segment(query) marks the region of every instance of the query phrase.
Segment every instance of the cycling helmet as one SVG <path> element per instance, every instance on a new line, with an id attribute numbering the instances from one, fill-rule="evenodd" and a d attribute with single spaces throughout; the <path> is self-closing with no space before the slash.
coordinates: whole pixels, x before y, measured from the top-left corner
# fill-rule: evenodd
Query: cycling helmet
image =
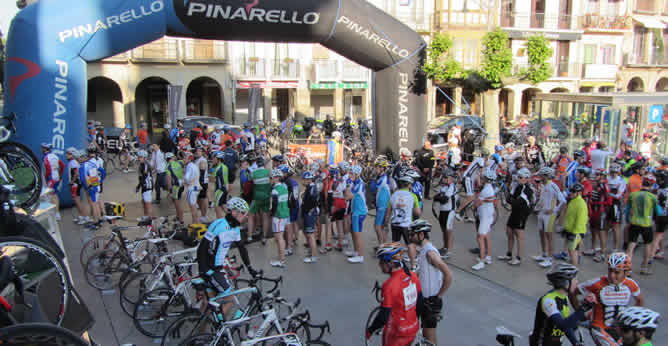
<path id="1" fill-rule="evenodd" d="M 658 182 L 659 181 L 666 181 L 666 178 L 668 178 L 668 171 L 664 170 L 657 170 L 655 174 Z"/>
<path id="2" fill-rule="evenodd" d="M 251 126 L 250 122 L 244 122 L 243 125 L 244 128 L 249 128 Z"/>
<path id="3" fill-rule="evenodd" d="M 288 175 L 290 171 L 290 167 L 286 164 L 282 164 L 277 167 L 277 168 L 282 171 L 284 175 Z"/>
<path id="4" fill-rule="evenodd" d="M 74 156 L 77 151 L 77 149 L 73 147 L 69 147 L 66 151 L 66 153 L 68 153 Z"/>
<path id="5" fill-rule="evenodd" d="M 544 177 L 553 178 L 555 174 L 553 169 L 549 167 L 542 167 L 538 172 L 539 175 Z"/>
<path id="6" fill-rule="evenodd" d="M 51 143 L 41 143 L 41 148 L 44 149 L 50 150 L 54 148 L 53 147 Z"/>
<path id="7" fill-rule="evenodd" d="M 656 329 L 658 325 L 658 319 L 660 314 L 647 308 L 638 306 L 631 306 L 624 309 L 618 314 L 617 319 L 620 325 L 634 329 Z"/>
<path id="8" fill-rule="evenodd" d="M 645 175 L 642 180 L 642 186 L 649 187 L 653 186 L 656 182 L 656 178 L 651 174 L 647 174 L 649 175 Z"/>
<path id="9" fill-rule="evenodd" d="M 411 177 L 407 175 L 402 175 L 397 179 L 397 183 L 400 184 L 411 185 L 414 183 L 414 179 Z"/>
<path id="10" fill-rule="evenodd" d="M 337 131 L 335 131 L 332 133 L 332 137 L 336 138 L 340 138 L 341 136 L 341 132 Z"/>
<path id="11" fill-rule="evenodd" d="M 622 252 L 615 252 L 610 254 L 608 258 L 608 269 L 621 269 L 626 271 L 632 269 L 632 262 L 630 257 L 626 253 Z"/>
<path id="12" fill-rule="evenodd" d="M 214 153 L 214 157 L 218 158 L 219 159 L 223 159 L 225 155 L 222 151 L 217 151 Z"/>
<path id="13" fill-rule="evenodd" d="M 503 151 L 505 149 L 503 145 L 495 145 L 494 150 L 498 152 L 501 151 Z"/>
<path id="14" fill-rule="evenodd" d="M 240 156 L 239 161 L 242 162 L 248 162 L 252 160 L 249 160 L 249 156 L 246 154 L 244 154 Z"/>
<path id="15" fill-rule="evenodd" d="M 415 181 L 421 179 L 422 175 L 421 177 L 420 173 L 412 169 L 410 169 L 403 174 L 406 175 L 410 177 Z"/>
<path id="16" fill-rule="evenodd" d="M 518 177 L 523 178 L 529 178 L 531 177 L 531 173 L 529 169 L 525 168 L 523 168 L 518 171 Z"/>
<path id="17" fill-rule="evenodd" d="M 342 172 L 346 172 L 350 170 L 351 165 L 346 161 L 341 161 L 339 164 L 339 168 Z"/>
<path id="18" fill-rule="evenodd" d="M 387 262 L 399 262 L 402 260 L 404 249 L 400 243 L 396 242 L 388 243 L 381 244 L 376 253 L 376 258 L 382 261 Z"/>
<path id="19" fill-rule="evenodd" d="M 560 263 L 552 267 L 552 268 L 546 275 L 548 280 L 554 287 L 559 288 L 568 288 L 570 281 L 577 275 L 578 269 L 571 264 L 565 263 Z"/>
<path id="20" fill-rule="evenodd" d="M 314 162 L 310 164 L 309 170 L 315 172 L 319 171 L 320 169 L 320 164 L 316 162 Z"/>
<path id="21" fill-rule="evenodd" d="M 264 167 L 265 161 L 264 163 L 264 158 L 262 157 L 258 157 L 255 159 L 255 163 L 260 167 Z"/>
<path id="22" fill-rule="evenodd" d="M 237 197 L 234 197 L 227 201 L 226 205 L 228 210 L 231 211 L 237 211 L 243 213 L 248 213 L 249 209 L 249 206 L 245 200 L 241 198 Z"/>
<path id="23" fill-rule="evenodd" d="M 387 159 L 384 155 L 383 155 L 376 157 L 374 164 L 377 167 L 382 167 L 384 168 L 389 166 L 389 163 Z"/>
<path id="24" fill-rule="evenodd" d="M 306 171 L 302 173 L 302 178 L 305 179 L 313 179 L 314 177 L 314 176 L 313 172 L 309 171 Z"/>
<path id="25" fill-rule="evenodd" d="M 505 147 L 508 148 L 513 148 L 515 147 L 515 143 L 511 142 L 509 142 L 505 144 Z"/>
<path id="26" fill-rule="evenodd" d="M 228 125 L 224 125 L 223 127 L 223 131 L 226 132 L 227 132 L 231 129 L 230 128 Z"/>
<path id="27" fill-rule="evenodd" d="M 338 170 L 338 169 L 334 167 L 329 169 L 329 174 L 332 175 L 337 175 L 339 171 Z"/>
<path id="28" fill-rule="evenodd" d="M 137 152 L 137 156 L 140 157 L 144 157 L 144 158 L 148 157 L 148 153 L 144 150 L 140 150 L 138 151 Z"/>
<path id="29" fill-rule="evenodd" d="M 458 120 L 457 122 L 456 120 L 456 125 L 461 127 L 463 123 L 461 122 L 463 121 Z"/>
<path id="30" fill-rule="evenodd" d="M 589 167 L 583 166 L 579 166 L 576 170 L 577 172 L 582 174 L 586 176 L 589 176 L 591 173 L 591 169 Z"/>
<path id="31" fill-rule="evenodd" d="M 361 175 L 362 171 L 362 169 L 359 165 L 355 165 L 351 167 L 351 172 L 356 175 Z"/>
<path id="32" fill-rule="evenodd" d="M 582 150 L 575 150 L 573 154 L 574 158 L 583 157 L 587 156 L 586 155 L 586 153 Z"/>
<path id="33" fill-rule="evenodd" d="M 273 169 L 271 172 L 271 178 L 277 177 L 279 178 L 283 178 L 283 171 L 279 169 Z"/>
<path id="34" fill-rule="evenodd" d="M 482 157 L 485 157 L 490 155 L 489 150 L 486 148 L 482 148 L 480 151 Z"/>
<path id="35" fill-rule="evenodd" d="M 617 173 L 621 172 L 621 166 L 619 164 L 615 163 L 613 164 L 611 164 L 609 169 L 610 173 Z"/>
<path id="36" fill-rule="evenodd" d="M 664 165 L 668 165 L 668 155 L 664 156 L 661 160 L 661 164 Z"/>
<path id="37" fill-rule="evenodd" d="M 485 169 L 483 173 L 483 177 L 484 177 L 489 180 L 496 180 L 497 178 L 496 172 L 492 171 L 494 170 Z"/>
<path id="38" fill-rule="evenodd" d="M 608 174 L 608 172 L 604 169 L 597 169 L 594 171 L 595 175 L 600 176 L 600 175 L 607 176 Z"/>
<path id="39" fill-rule="evenodd" d="M 431 232 L 432 226 L 430 223 L 423 219 L 417 219 L 412 222 L 409 227 L 410 231 L 411 232 L 415 233 L 424 232 Z"/>
<path id="40" fill-rule="evenodd" d="M 412 157 L 412 155 L 409 149 L 402 147 L 399 152 L 400 154 L 400 156 L 408 157 Z"/>
<path id="41" fill-rule="evenodd" d="M 258 125 L 263 126 L 264 126 L 264 122 L 262 120 L 258 120 L 257 123 Z"/>
<path id="42" fill-rule="evenodd" d="M 285 161 L 283 155 L 277 154 L 278 155 L 274 155 L 271 160 L 274 161 L 279 162 L 283 162 Z"/>
<path id="43" fill-rule="evenodd" d="M 165 159 L 167 160 L 174 157 L 175 156 L 172 152 L 168 152 L 166 153 L 165 154 Z"/>
<path id="44" fill-rule="evenodd" d="M 130 124 L 126 124 L 125 127 L 127 129 L 132 129 L 132 126 Z"/>
<path id="45" fill-rule="evenodd" d="M 575 183 L 569 188 L 569 192 L 573 193 L 582 192 L 584 188 L 584 186 L 583 185 L 579 183 Z"/>

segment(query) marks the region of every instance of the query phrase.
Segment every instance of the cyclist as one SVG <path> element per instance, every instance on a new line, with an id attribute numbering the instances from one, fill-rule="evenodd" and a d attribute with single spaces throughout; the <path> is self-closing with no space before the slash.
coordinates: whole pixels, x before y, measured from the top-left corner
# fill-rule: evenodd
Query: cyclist
<path id="1" fill-rule="evenodd" d="M 420 251 L 417 258 L 418 262 L 418 277 L 422 286 L 422 292 L 424 299 L 424 308 L 420 317 L 425 338 L 432 342 L 434 345 L 438 345 L 436 329 L 440 316 L 443 305 L 443 296 L 450 286 L 453 279 L 452 273 L 445 262 L 441 258 L 439 252 L 429 240 L 429 234 L 432 228 L 431 224 L 421 219 L 411 222 L 409 233 L 411 242 L 420 247 Z"/>
<path id="2" fill-rule="evenodd" d="M 405 172 L 412 168 L 411 164 L 413 157 L 412 153 L 406 148 L 401 148 L 399 152 L 400 156 L 400 161 L 397 165 L 396 164 L 392 173 L 392 177 L 395 181 Z"/>
<path id="3" fill-rule="evenodd" d="M 617 318 L 617 322 L 620 327 L 623 339 L 623 346 L 652 346 L 652 337 L 658 325 L 658 320 L 660 314 L 647 308 L 639 307 L 628 307 L 621 312 Z"/>
<path id="4" fill-rule="evenodd" d="M 317 185 L 314 181 L 315 176 L 313 171 L 305 171 L 302 175 L 303 182 L 305 186 L 305 190 L 302 199 L 302 206 L 301 210 L 302 214 L 304 228 L 303 230 L 304 234 L 307 239 L 310 250 L 310 255 L 304 258 L 304 263 L 313 263 L 317 261 L 316 252 L 317 245 L 316 244 L 315 232 L 317 227 L 317 221 L 319 217 L 320 194 Z"/>
<path id="5" fill-rule="evenodd" d="M 366 193 L 365 184 L 361 177 L 362 169 L 358 164 L 351 167 L 351 177 L 352 183 L 348 190 L 352 194 L 351 205 L 352 238 L 354 246 L 354 252 L 347 260 L 351 263 L 364 263 L 364 246 L 362 234 L 364 221 L 367 215 L 368 211 L 366 203 Z"/>
<path id="6" fill-rule="evenodd" d="M 242 139 L 244 144 L 243 151 L 245 153 L 249 152 L 254 151 L 255 143 L 255 136 L 253 132 L 254 132 L 251 128 L 251 123 L 246 121 L 243 125 L 243 130 L 241 133 Z"/>
<path id="7" fill-rule="evenodd" d="M 610 165 L 610 175 L 607 182 L 608 189 L 612 200 L 608 213 L 608 217 L 614 231 L 615 237 L 615 249 L 621 249 L 622 243 L 622 237 L 620 227 L 623 212 L 622 207 L 623 203 L 622 202 L 626 192 L 626 182 L 620 174 L 621 172 L 621 166 L 617 163 Z"/>
<path id="8" fill-rule="evenodd" d="M 103 126 L 97 126 L 96 128 L 95 139 L 95 143 L 97 147 L 99 152 L 106 152 L 106 137 L 105 133 L 104 128 Z"/>
<path id="9" fill-rule="evenodd" d="M 553 238 L 557 216 L 562 207 L 567 203 L 557 184 L 553 181 L 554 177 L 554 170 L 549 167 L 543 167 L 538 172 L 542 180 L 540 196 L 539 200 L 536 206 L 538 225 L 541 243 L 542 255 L 533 256 L 533 259 L 537 261 L 539 266 L 546 268 L 552 266 L 552 254 L 554 254 L 554 240 Z"/>
<path id="10" fill-rule="evenodd" d="M 650 275 L 652 271 L 649 265 L 650 256 L 654 255 L 652 246 L 653 236 L 652 226 L 655 215 L 662 215 L 663 211 L 656 196 L 649 191 L 653 186 L 655 182 L 653 177 L 649 176 L 645 176 L 642 181 L 642 190 L 631 193 L 628 198 L 627 210 L 628 220 L 630 225 L 628 234 L 629 244 L 627 250 L 627 254 L 631 257 L 638 242 L 639 235 L 645 244 L 643 251 L 643 261 L 641 265 L 640 273 Z"/>
<path id="11" fill-rule="evenodd" d="M 184 177 L 184 183 L 186 194 L 186 199 L 191 211 L 192 220 L 192 224 L 196 224 L 199 220 L 198 213 L 199 215 L 197 204 L 197 197 L 201 189 L 200 184 L 200 171 L 197 164 L 194 161 L 194 157 L 193 153 L 189 151 L 184 151 L 184 161 L 186 165 Z"/>
<path id="12" fill-rule="evenodd" d="M 83 187 L 87 192 L 88 203 L 91 207 L 91 213 L 93 217 L 93 222 L 99 222 L 102 214 L 99 201 L 100 197 L 100 188 L 105 176 L 104 168 L 98 166 L 95 160 L 95 156 L 97 151 L 94 145 L 87 149 L 88 158 L 81 166 L 79 170 L 79 179 Z"/>
<path id="13" fill-rule="evenodd" d="M 181 199 L 184 189 L 183 185 L 184 171 L 182 163 L 177 159 L 173 153 L 169 152 L 164 154 L 167 161 L 167 172 L 168 172 L 166 180 L 170 198 L 174 205 L 176 212 L 178 222 L 183 223 L 184 221 L 184 213 Z"/>
<path id="14" fill-rule="evenodd" d="M 521 262 L 521 257 L 523 252 L 524 242 L 524 230 L 528 216 L 532 213 L 532 208 L 535 203 L 535 198 L 536 194 L 529 182 L 532 173 L 526 168 L 522 168 L 518 173 L 518 183 L 511 193 L 511 204 L 512 208 L 507 223 L 508 250 L 506 255 L 498 256 L 498 259 L 507 261 L 511 265 L 519 265 Z M 515 241 L 517 238 L 517 256 L 513 258 L 512 253 Z"/>
<path id="15" fill-rule="evenodd" d="M 485 161 L 489 154 L 488 150 L 485 148 L 481 148 L 481 156 L 474 159 L 463 174 L 465 191 L 467 198 L 460 206 L 457 210 L 455 217 L 460 221 L 462 221 L 461 212 L 475 199 L 476 187 L 481 172 L 486 165 Z M 473 220 L 467 217 L 465 221 L 469 222 Z"/>
<path id="16" fill-rule="evenodd" d="M 503 163 L 504 162 L 502 154 L 505 149 L 503 145 L 495 145 L 494 148 L 495 153 L 490 156 L 490 160 L 487 163 L 487 169 L 493 170 L 495 172 Z"/>
<path id="17" fill-rule="evenodd" d="M 572 185 L 581 180 L 577 176 L 577 172 L 590 172 L 589 168 L 584 164 L 586 156 L 585 152 L 581 150 L 578 150 L 573 153 L 575 159 L 569 163 L 565 171 L 565 185 L 561 185 L 568 189 Z M 585 174 L 586 177 L 590 174 Z"/>
<path id="18" fill-rule="evenodd" d="M 226 204 L 227 213 L 224 218 L 217 219 L 209 226 L 198 246 L 197 253 L 197 260 L 200 273 L 203 273 L 202 278 L 207 281 L 216 289 L 217 293 L 225 293 L 231 290 L 232 286 L 223 268 L 227 254 L 233 243 L 239 244 L 240 254 L 242 247 L 245 251 L 245 248 L 241 241 L 240 225 L 244 223 L 247 217 L 249 208 L 247 203 L 241 198 L 235 197 L 229 200 Z M 227 315 L 233 306 L 233 299 L 223 299 L 223 314 Z M 243 261 L 251 272 L 250 262 Z"/>
<path id="19" fill-rule="evenodd" d="M 568 255 L 572 264 L 577 266 L 580 254 L 579 248 L 582 238 L 586 232 L 589 218 L 587 205 L 582 196 L 584 187 L 581 183 L 576 183 L 569 188 L 569 200 L 566 211 L 564 221 L 564 229 L 566 236 Z"/>
<path id="20" fill-rule="evenodd" d="M 338 243 L 336 247 L 336 251 L 343 251 L 345 231 L 344 221 L 347 205 L 345 198 L 345 192 L 347 188 L 345 179 L 343 179 L 341 170 L 335 168 L 335 172 L 330 171 L 330 175 L 333 181 L 330 185 L 329 190 L 331 194 L 331 207 L 332 221 L 336 226 L 338 237 Z"/>
<path id="21" fill-rule="evenodd" d="M 449 258 L 452 254 L 454 242 L 454 233 L 453 231 L 455 210 L 458 198 L 458 190 L 455 181 L 457 174 L 453 171 L 449 171 L 442 176 L 440 182 L 439 193 L 434 197 L 434 201 L 439 203 L 439 213 L 437 217 L 443 236 L 443 247 L 439 250 L 439 254 L 445 259 Z"/>
<path id="22" fill-rule="evenodd" d="M 248 220 L 248 224 L 249 234 L 254 234 L 256 229 L 256 222 L 261 222 L 263 233 L 262 239 L 268 236 L 271 223 L 269 214 L 270 208 L 270 201 L 272 185 L 270 181 L 270 171 L 264 167 L 264 160 L 261 156 L 255 159 L 258 169 L 251 171 L 251 177 L 252 185 L 251 189 L 252 193 L 252 202 L 250 208 L 250 216 Z"/>
<path id="23" fill-rule="evenodd" d="M 80 163 L 77 161 L 81 156 L 79 152 L 76 148 L 71 147 L 66 150 L 66 157 L 68 161 L 67 166 L 67 171 L 70 190 L 70 193 L 79 214 L 79 216 L 72 221 L 80 225 L 82 225 L 90 221 L 90 217 L 89 217 L 81 204 L 80 198 L 81 186 L 79 176 Z"/>
<path id="24" fill-rule="evenodd" d="M 552 160 L 552 164 L 556 166 L 555 175 L 556 182 L 559 186 L 561 190 L 565 190 L 565 182 L 567 174 L 567 167 L 571 164 L 573 160 L 568 156 L 568 149 L 565 145 L 559 148 L 559 154 Z"/>
<path id="25" fill-rule="evenodd" d="M 227 201 L 229 188 L 229 172 L 227 166 L 223 162 L 225 155 L 223 152 L 219 151 L 214 153 L 213 160 L 213 172 L 215 184 L 214 201 L 215 210 L 217 219 L 221 218 L 224 212 L 223 208 Z"/>
<path id="26" fill-rule="evenodd" d="M 583 254 L 589 256 L 594 256 L 593 259 L 596 262 L 602 262 L 607 251 L 607 231 L 606 226 L 607 218 L 606 213 L 612 203 L 606 180 L 606 172 L 602 168 L 592 173 L 592 192 L 588 202 L 589 208 L 589 225 L 592 235 L 592 245 L 591 250 L 584 251 Z M 599 240 L 600 247 L 596 247 L 596 240 Z"/>
<path id="27" fill-rule="evenodd" d="M 480 250 L 478 263 L 471 268 L 476 271 L 483 269 L 486 264 L 492 264 L 491 249 L 489 235 L 496 220 L 498 213 L 496 210 L 496 193 L 491 183 L 497 178 L 495 171 L 489 170 L 485 170 L 482 175 L 481 180 L 483 187 L 477 197 L 475 203 L 477 214 L 476 224 L 477 231 L 477 235 L 476 239 Z"/>
<path id="28" fill-rule="evenodd" d="M 271 184 L 272 188 L 271 195 L 271 204 L 272 226 L 273 235 L 277 243 L 278 255 L 278 260 L 270 261 L 271 266 L 278 267 L 285 267 L 285 248 L 286 246 L 283 234 L 288 223 L 289 222 L 290 212 L 288 205 L 289 193 L 286 185 L 281 181 L 283 178 L 283 172 L 279 169 L 273 169 L 271 172 Z M 288 242 L 292 241 L 288 238 Z"/>
<path id="29" fill-rule="evenodd" d="M 132 145 L 131 138 L 132 138 L 131 133 L 131 127 L 128 123 L 121 133 L 119 137 L 120 147 L 119 160 L 121 164 L 124 173 L 129 173 L 130 154 L 129 153 L 131 149 Z"/>
<path id="30" fill-rule="evenodd" d="M 632 267 L 631 257 L 622 252 L 611 253 L 608 259 L 608 275 L 592 279 L 579 285 L 577 290 L 571 295 L 571 301 L 576 308 L 578 306 L 577 295 L 587 295 L 591 293 L 597 298 L 593 313 L 590 334 L 597 345 L 615 345 L 620 336 L 615 324 L 615 320 L 626 307 L 634 305 L 639 306 L 644 306 L 644 297 L 639 287 L 635 281 L 628 277 Z"/>
<path id="31" fill-rule="evenodd" d="M 56 219 L 60 220 L 61 216 L 59 211 L 59 200 L 57 194 L 60 190 L 61 181 L 64 173 L 65 165 L 52 150 L 53 148 L 52 144 L 48 143 L 41 143 L 41 150 L 44 157 L 43 163 L 45 183 L 46 187 L 52 189 L 49 194 L 52 202 L 56 207 Z"/>
<path id="32" fill-rule="evenodd" d="M 585 312 L 591 309 L 593 305 L 593 298 L 589 296 L 581 307 L 572 313 L 569 304 L 569 297 L 578 287 L 576 276 L 578 271 L 576 267 L 570 264 L 560 263 L 555 266 L 546 276 L 553 289 L 544 295 L 539 299 L 537 304 L 533 330 L 529 337 L 529 346 L 561 346 L 563 337 L 566 336 L 572 345 L 584 345 L 576 338 L 575 331 L 578 326 L 578 322 L 585 318 Z"/>
<path id="33" fill-rule="evenodd" d="M 524 157 L 530 169 L 536 171 L 543 167 L 545 161 L 542 149 L 539 145 L 536 144 L 536 140 L 535 136 L 528 136 L 527 140 L 527 144 L 524 151 Z"/>
<path id="34" fill-rule="evenodd" d="M 387 231 L 386 224 L 389 217 L 387 211 L 389 206 L 391 194 L 390 189 L 389 178 L 387 174 L 387 168 L 389 167 L 389 163 L 384 156 L 378 156 L 374 163 L 375 168 L 378 175 L 375 180 L 376 200 L 376 210 L 375 227 L 378 243 L 379 244 L 384 244 L 387 240 Z"/>
<path id="35" fill-rule="evenodd" d="M 197 196 L 197 203 L 199 207 L 201 214 L 200 219 L 200 223 L 207 223 L 208 221 L 206 216 L 207 210 L 209 206 L 208 201 L 209 170 L 208 161 L 204 150 L 201 146 L 196 148 L 195 153 L 195 163 L 199 171 L 199 184 L 201 188 Z"/>
<path id="36" fill-rule="evenodd" d="M 658 202 L 662 209 L 663 213 L 656 216 L 656 233 L 652 245 L 653 249 L 652 253 L 655 259 L 664 259 L 663 242 L 664 234 L 666 227 L 668 224 L 668 215 L 666 215 L 668 211 L 668 170 L 658 170 L 656 173 L 658 187 L 657 196 Z"/>
<path id="37" fill-rule="evenodd" d="M 416 247 L 409 243 L 408 234 L 408 229 L 414 217 L 420 217 L 421 213 L 417 196 L 408 189 L 413 183 L 413 179 L 409 176 L 405 175 L 400 177 L 397 182 L 398 186 L 398 190 L 393 193 L 390 200 L 389 212 L 391 216 L 391 221 L 392 241 L 396 242 L 403 238 L 405 243 L 409 245 L 408 253 L 410 259 L 411 269 L 416 265 Z"/>
<path id="38" fill-rule="evenodd" d="M 149 218 L 153 218 L 152 205 L 152 200 L 153 180 L 150 167 L 147 161 L 148 153 L 144 150 L 139 150 L 137 153 L 139 163 L 138 174 L 138 184 L 136 185 L 135 192 L 141 192 L 141 199 L 143 207 L 143 219 Z"/>
<path id="39" fill-rule="evenodd" d="M 239 180 L 240 188 L 240 193 L 242 198 L 248 203 L 252 203 L 252 184 L 251 173 L 249 167 L 249 155 L 242 155 L 240 159 L 240 175 L 239 173 L 240 181 Z M 249 224 L 251 218 L 249 216 Z M 251 230 L 251 228 L 248 229 Z"/>
<path id="40" fill-rule="evenodd" d="M 167 177 L 166 166 L 167 166 L 164 152 L 160 148 L 158 144 L 151 145 L 152 151 L 150 156 L 149 165 L 156 174 L 156 176 L 154 188 L 156 192 L 156 198 L 155 203 L 160 205 L 161 197 L 161 190 L 167 190 L 166 175 Z"/>
<path id="41" fill-rule="evenodd" d="M 290 210 L 290 215 L 288 223 L 286 227 L 287 230 L 286 235 L 287 244 L 286 255 L 291 256 L 293 253 L 293 240 L 296 240 L 298 236 L 299 226 L 298 227 L 300 205 L 299 204 L 300 193 L 299 184 L 293 177 L 294 171 L 291 170 L 288 165 L 284 164 L 278 167 L 283 173 L 283 177 L 282 181 L 286 186 L 288 190 L 288 206 Z"/>
<path id="42" fill-rule="evenodd" d="M 418 316 L 422 316 L 423 306 L 423 299 L 421 285 L 417 275 L 406 268 L 402 261 L 404 250 L 398 242 L 382 244 L 376 252 L 376 257 L 379 261 L 379 265 L 383 273 L 390 275 L 389 279 L 382 284 L 382 295 L 383 299 L 380 310 L 370 327 L 365 331 L 367 340 L 378 329 L 383 328 L 383 346 L 409 346 L 414 339 L 419 329 Z"/>
<path id="43" fill-rule="evenodd" d="M 223 162 L 228 169 L 228 173 L 229 184 L 234 183 L 236 176 L 237 167 L 239 160 L 239 156 L 236 150 L 232 149 L 232 142 L 228 140 L 228 141 L 224 142 L 225 148 L 223 151 L 224 156 L 223 157 Z"/>

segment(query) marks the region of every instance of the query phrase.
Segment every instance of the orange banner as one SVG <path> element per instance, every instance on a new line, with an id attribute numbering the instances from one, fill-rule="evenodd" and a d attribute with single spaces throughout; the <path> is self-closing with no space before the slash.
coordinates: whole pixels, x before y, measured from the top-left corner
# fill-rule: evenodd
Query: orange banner
<path id="1" fill-rule="evenodd" d="M 299 151 L 303 151 L 306 157 L 311 161 L 319 159 L 322 159 L 326 161 L 327 153 L 327 144 L 288 144 L 288 150 L 293 153 L 297 153 Z"/>

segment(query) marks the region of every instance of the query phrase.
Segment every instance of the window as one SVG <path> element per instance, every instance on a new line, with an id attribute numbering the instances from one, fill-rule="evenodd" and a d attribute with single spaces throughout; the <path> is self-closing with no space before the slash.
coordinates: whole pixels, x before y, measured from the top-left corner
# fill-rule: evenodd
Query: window
<path id="1" fill-rule="evenodd" d="M 596 45 L 584 45 L 584 64 L 594 64 L 596 59 L 595 55 L 596 49 Z"/>
<path id="2" fill-rule="evenodd" d="M 587 3 L 586 13 L 591 14 L 595 14 L 599 12 L 600 8 L 600 4 L 598 0 L 589 0 Z"/>
<path id="3" fill-rule="evenodd" d="M 463 61 L 464 59 L 464 44 L 465 43 L 460 40 L 455 40 L 454 45 L 454 57 L 456 61 Z"/>
<path id="4" fill-rule="evenodd" d="M 464 59 L 464 66 L 475 66 L 477 63 L 477 55 L 478 41 L 474 39 L 472 40 L 467 40 L 466 43 Z"/>
<path id="5" fill-rule="evenodd" d="M 636 0 L 636 11 L 647 12 L 653 12 L 654 10 L 654 0 Z"/>
<path id="6" fill-rule="evenodd" d="M 443 10 L 447 10 L 449 7 L 449 1 L 451 0 L 442 0 L 442 8 Z"/>
<path id="7" fill-rule="evenodd" d="M 616 48 L 615 45 L 603 45 L 601 48 L 601 63 L 604 64 L 615 65 L 615 52 Z"/>

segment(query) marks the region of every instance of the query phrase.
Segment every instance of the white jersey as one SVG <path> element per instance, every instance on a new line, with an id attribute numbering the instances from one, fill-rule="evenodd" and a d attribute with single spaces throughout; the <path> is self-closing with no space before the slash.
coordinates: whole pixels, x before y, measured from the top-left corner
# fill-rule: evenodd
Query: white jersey
<path id="1" fill-rule="evenodd" d="M 59 172 L 60 168 L 59 164 L 60 160 L 54 153 L 50 152 L 46 154 L 45 159 L 45 170 L 49 169 L 50 176 L 49 176 L 51 180 L 56 181 L 60 181 L 60 174 Z M 46 164 L 48 161 L 48 165 Z"/>
<path id="2" fill-rule="evenodd" d="M 615 177 L 608 177 L 608 187 L 612 198 L 615 199 L 621 200 L 626 190 L 626 182 L 620 174 Z"/>
<path id="3" fill-rule="evenodd" d="M 419 206 L 416 195 L 406 189 L 401 189 L 392 194 L 390 202 L 392 210 L 391 221 L 391 225 L 397 225 L 401 227 L 409 227 L 412 221 L 413 209 Z"/>
<path id="4" fill-rule="evenodd" d="M 566 201 L 558 186 L 552 181 L 549 181 L 547 184 L 543 184 L 541 188 L 540 198 L 536 206 L 536 210 L 543 213 L 551 209 L 555 214 L 566 202 Z"/>
<path id="5" fill-rule="evenodd" d="M 199 187 L 199 179 L 200 175 L 199 168 L 194 161 L 190 161 L 186 166 L 184 177 L 184 185 L 190 188 L 195 187 Z"/>
<path id="6" fill-rule="evenodd" d="M 74 159 L 68 161 L 67 170 L 67 171 L 68 180 L 71 184 L 73 180 L 72 173 L 73 169 L 79 169 L 80 167 L 80 165 L 78 161 Z M 75 180 L 79 178 L 78 176 L 73 178 L 75 179 Z"/>
<path id="7" fill-rule="evenodd" d="M 495 199 L 496 193 L 491 183 L 486 183 L 480 193 L 478 198 L 484 202 L 477 209 L 479 217 L 488 217 L 493 216 L 494 212 L 494 205 L 493 201 L 489 201 Z M 487 199 L 488 201 L 483 201 Z"/>
<path id="8" fill-rule="evenodd" d="M 97 156 L 96 156 L 93 160 L 98 168 L 100 168 L 104 169 L 104 161 L 101 157 Z"/>
<path id="9" fill-rule="evenodd" d="M 448 197 L 448 202 L 440 204 L 440 211 L 450 211 L 455 209 L 454 207 L 456 202 L 457 192 L 456 184 L 452 184 L 447 186 L 441 186 L 438 192 Z"/>
<path id="10" fill-rule="evenodd" d="M 464 177 L 472 178 L 478 174 L 479 174 L 481 170 L 485 167 L 485 160 L 480 157 L 478 157 L 473 160 L 464 173 Z"/>
<path id="11" fill-rule="evenodd" d="M 601 150 L 599 149 L 595 149 L 591 151 L 591 168 L 594 170 L 598 170 L 603 169 L 605 168 L 606 158 L 614 154 L 613 152 Z"/>
<path id="12" fill-rule="evenodd" d="M 165 173 L 167 164 L 163 152 L 159 150 L 157 150 L 152 153 L 151 157 L 150 162 L 151 167 L 158 173 Z"/>
<path id="13" fill-rule="evenodd" d="M 203 163 L 205 168 L 203 170 L 204 174 L 203 175 L 203 180 L 204 182 L 208 182 L 209 176 L 208 162 L 206 158 L 203 156 L 199 158 L 195 161 L 195 162 L 199 170 L 200 169 L 201 170 L 202 163 Z"/>
<path id="14" fill-rule="evenodd" d="M 417 256 L 418 268 L 418 277 L 420 281 L 422 289 L 422 293 L 425 298 L 432 297 L 438 295 L 442 285 L 443 279 L 443 273 L 435 266 L 429 263 L 427 256 L 429 252 L 434 252 L 440 256 L 438 251 L 430 241 L 421 249 Z"/>

